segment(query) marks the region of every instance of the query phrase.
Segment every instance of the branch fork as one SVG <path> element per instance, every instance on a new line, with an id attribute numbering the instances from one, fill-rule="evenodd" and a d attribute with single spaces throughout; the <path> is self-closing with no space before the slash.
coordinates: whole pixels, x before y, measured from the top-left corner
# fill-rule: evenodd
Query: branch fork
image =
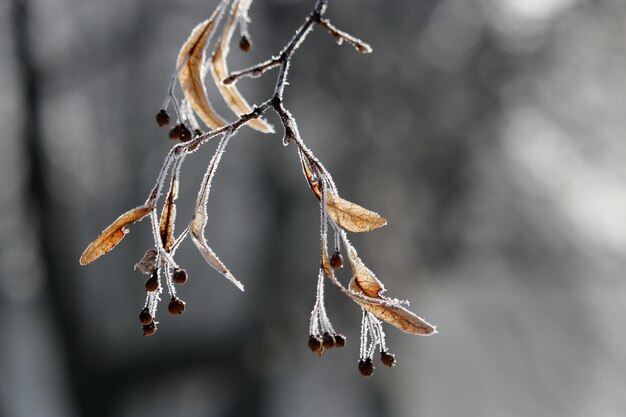
<path id="1" fill-rule="evenodd" d="M 334 330 L 324 306 L 324 276 L 362 309 L 361 345 L 358 369 L 365 377 L 373 374 L 372 358 L 376 350 L 380 351 L 382 363 L 387 366 L 395 365 L 394 356 L 387 352 L 382 323 L 386 322 L 405 332 L 418 335 L 436 334 L 436 328 L 407 309 L 408 303 L 387 297 L 382 282 L 366 267 L 347 237 L 347 232 L 367 232 L 386 225 L 386 219 L 378 214 L 341 197 L 330 173 L 305 144 L 299 132 L 295 118 L 284 105 L 283 97 L 286 89 L 289 67 L 295 53 L 313 29 L 318 26 L 327 31 L 338 44 L 348 43 L 361 53 L 369 53 L 373 50 L 367 43 L 337 28 L 326 18 L 327 0 L 317 0 L 312 11 L 279 53 L 265 61 L 245 69 L 228 73 L 227 62 L 230 42 L 236 27 L 240 27 L 240 48 L 247 52 L 253 45 L 248 29 L 250 0 L 222 0 L 211 16 L 196 26 L 180 50 L 163 105 L 156 118 L 160 127 L 169 124 L 170 119 L 167 109 L 172 103 L 177 121 L 168 137 L 181 141 L 173 146 L 165 158 L 155 184 L 144 204 L 121 215 L 88 246 L 79 261 L 83 265 L 90 263 L 114 248 L 128 232 L 128 225 L 149 217 L 155 244 L 135 266 L 136 270 L 149 276 L 146 282 L 146 300 L 139 316 L 144 335 L 149 336 L 157 331 L 156 312 L 164 287 L 168 292 L 170 300 L 167 310 L 174 315 L 181 315 L 186 305 L 177 295 L 176 286 L 187 282 L 187 273 L 174 261 L 175 253 L 184 239 L 189 236 L 209 265 L 243 292 L 244 288 L 209 246 L 205 234 L 208 218 L 207 203 L 216 171 L 230 141 L 244 124 L 263 133 L 274 133 L 273 127 L 261 117 L 270 107 L 279 117 L 284 130 L 283 145 L 295 144 L 306 182 L 319 203 L 321 252 L 315 305 L 312 311 L 309 329 L 309 348 L 320 356 L 324 350 L 345 346 L 345 337 Z M 201 183 L 192 219 L 179 235 L 175 236 L 176 207 L 181 167 L 186 157 L 219 136 L 219 142 Z M 279 68 L 272 96 L 258 105 L 249 105 L 236 86 L 236 82 L 243 77 L 257 78 L 277 66 Z M 204 81 L 208 70 L 221 95 L 237 118 L 229 123 L 212 108 Z M 352 279 L 346 287 L 334 274 L 343 266 L 342 249 L 347 258 Z M 228 14 L 226 22 L 210 56 L 205 53 L 221 20 Z M 165 182 L 169 177 L 169 188 L 159 216 L 158 208 Z M 328 231 L 334 234 L 332 255 L 328 251 Z M 183 98 L 179 100 L 175 91 L 177 83 L 183 91 Z M 208 132 L 202 132 L 199 121 L 208 127 Z"/>

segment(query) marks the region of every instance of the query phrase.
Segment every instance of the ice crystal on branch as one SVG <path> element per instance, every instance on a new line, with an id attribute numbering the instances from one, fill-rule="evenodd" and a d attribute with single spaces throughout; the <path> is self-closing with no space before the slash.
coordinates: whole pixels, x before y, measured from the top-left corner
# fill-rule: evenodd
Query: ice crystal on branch
<path id="1" fill-rule="evenodd" d="M 230 141 L 243 125 L 265 133 L 273 133 L 274 129 L 261 116 L 271 108 L 279 117 L 284 130 L 283 145 L 294 144 L 308 185 L 319 203 L 321 248 L 316 297 L 310 320 L 308 346 L 318 356 L 326 350 L 344 347 L 346 338 L 334 330 L 324 304 L 324 290 L 325 276 L 344 294 L 360 306 L 362 313 L 361 338 L 358 368 L 362 375 L 369 376 L 374 372 L 373 357 L 378 350 L 382 364 L 389 367 L 395 366 L 395 357 L 387 351 L 383 322 L 388 323 L 407 333 L 426 336 L 437 332 L 435 328 L 406 308 L 408 303 L 387 297 L 382 283 L 357 255 L 357 251 L 347 238 L 347 232 L 368 232 L 385 225 L 388 220 L 374 212 L 342 198 L 329 172 L 304 143 L 294 117 L 285 106 L 283 100 L 290 63 L 295 52 L 315 27 L 319 26 L 328 32 L 339 45 L 346 42 L 362 53 L 371 53 L 371 48 L 365 42 L 337 28 L 324 17 L 328 0 L 317 0 L 313 9 L 288 43 L 273 57 L 249 68 L 229 73 L 227 63 L 230 43 L 236 28 L 240 29 L 239 47 L 245 51 L 251 50 L 253 43 L 248 29 L 250 0 L 222 0 L 211 16 L 196 26 L 181 47 L 163 105 L 155 116 L 158 126 L 168 126 L 171 121 L 168 109 L 173 108 L 176 123 L 167 136 L 177 141 L 166 157 L 155 184 L 144 204 L 121 215 L 88 246 L 79 261 L 83 265 L 90 263 L 111 250 L 122 240 L 131 224 L 149 216 L 155 244 L 135 266 L 135 271 L 149 275 L 145 285 L 146 299 L 138 317 L 145 336 L 153 335 L 157 329 L 156 312 L 163 290 L 167 290 L 169 296 L 168 311 L 178 317 L 185 309 L 185 302 L 176 294 L 176 286 L 186 283 L 188 275 L 175 261 L 175 253 L 181 242 L 189 236 L 209 265 L 243 291 L 243 285 L 222 262 L 209 246 L 204 233 L 208 219 L 206 207 L 215 173 Z M 219 143 L 200 185 L 193 217 L 179 235 L 175 235 L 176 207 L 181 167 L 186 157 L 214 138 L 219 138 Z M 250 106 L 236 86 L 236 81 L 242 77 L 258 78 L 273 68 L 279 68 L 273 95 L 259 105 Z M 211 78 L 223 99 L 237 117 L 229 123 L 212 108 L 205 85 L 207 72 L 211 72 Z M 344 265 L 343 251 L 352 275 L 346 287 L 334 274 Z M 210 56 L 206 52 L 223 18 L 227 13 L 220 37 L 214 42 Z M 159 214 L 158 207 L 167 178 L 170 185 Z M 328 256 L 328 237 L 330 231 L 332 235 L 333 252 Z M 178 97 L 175 91 L 177 84 L 182 89 L 182 97 Z M 202 132 L 198 119 L 210 130 Z"/>

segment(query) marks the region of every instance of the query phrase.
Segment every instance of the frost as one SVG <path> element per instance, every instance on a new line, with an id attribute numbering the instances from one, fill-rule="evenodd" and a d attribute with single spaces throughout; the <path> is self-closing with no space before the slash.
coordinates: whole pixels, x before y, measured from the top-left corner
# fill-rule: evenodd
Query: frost
<path id="1" fill-rule="evenodd" d="M 129 225 L 149 215 L 154 245 L 135 266 L 136 271 L 150 276 L 146 282 L 146 300 L 139 316 L 145 336 L 156 333 L 156 310 L 165 287 L 170 298 L 169 312 L 178 316 L 183 312 L 185 303 L 177 295 L 177 286 L 187 282 L 187 272 L 178 266 L 174 258 L 182 241 L 189 236 L 208 264 L 243 291 L 243 287 L 208 245 L 205 233 L 208 220 L 207 205 L 216 171 L 230 141 L 245 124 L 263 133 L 272 133 L 274 128 L 261 117 L 270 109 L 279 116 L 284 133 L 281 143 L 295 147 L 306 182 L 319 204 L 320 220 L 320 264 L 318 269 L 316 295 L 309 325 L 309 347 L 316 355 L 334 347 L 343 347 L 346 341 L 344 336 L 335 332 L 324 303 L 325 275 L 340 292 L 357 304 L 362 311 L 359 371 L 366 376 L 372 375 L 374 368 L 372 362 L 373 355 L 379 349 L 384 366 L 395 365 L 395 357 L 387 352 L 383 324 L 388 323 L 405 332 L 418 335 L 436 334 L 436 328 L 408 309 L 408 302 L 387 297 L 384 284 L 364 263 L 347 237 L 348 232 L 369 232 L 384 226 L 388 221 L 376 212 L 342 198 L 330 173 L 303 141 L 294 116 L 284 105 L 283 98 L 292 58 L 312 30 L 318 26 L 327 31 L 339 44 L 348 43 L 363 54 L 371 52 L 369 45 L 357 38 L 340 30 L 324 17 L 328 1 L 317 0 L 312 11 L 285 46 L 272 57 L 245 69 L 229 73 L 227 62 L 230 42 L 238 24 L 241 33 L 240 48 L 246 52 L 253 47 L 248 29 L 250 0 L 222 0 L 211 16 L 197 25 L 182 45 L 176 60 L 176 68 L 170 79 L 166 97 L 156 119 L 159 126 L 166 126 L 171 122 L 167 110 L 172 104 L 176 115 L 176 123 L 168 138 L 182 141 L 173 146 L 163 162 L 154 186 L 144 204 L 121 215 L 90 244 L 80 258 L 81 265 L 87 264 L 113 249 L 125 236 Z M 220 138 L 215 152 L 208 165 L 199 189 L 192 219 L 176 238 L 175 230 L 181 167 L 185 159 L 214 138 Z M 278 68 L 274 92 L 262 104 L 251 106 L 235 86 L 238 79 L 244 77 L 259 77 L 274 68 Z M 229 123 L 215 112 L 208 99 L 205 78 L 210 69 L 213 82 L 231 110 L 238 116 L 236 120 Z M 346 255 L 351 275 L 348 286 L 344 285 L 334 273 L 343 266 L 342 252 Z M 213 35 L 230 6 L 230 13 L 216 42 L 212 43 Z M 169 187 L 159 215 L 157 208 L 164 187 L 169 178 Z M 184 93 L 182 99 L 176 98 L 175 89 L 177 82 Z M 211 129 L 205 133 L 201 132 L 197 117 Z M 329 259 L 328 231 L 332 232 L 332 254 Z M 208 60 L 206 52 L 210 47 L 213 51 Z"/>

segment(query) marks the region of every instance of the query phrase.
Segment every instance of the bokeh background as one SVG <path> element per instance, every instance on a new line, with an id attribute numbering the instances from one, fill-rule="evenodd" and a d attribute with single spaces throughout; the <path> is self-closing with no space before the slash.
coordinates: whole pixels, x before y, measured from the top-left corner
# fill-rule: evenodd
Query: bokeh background
<path id="1" fill-rule="evenodd" d="M 387 326 L 388 344 L 399 362 L 392 370 L 379 365 L 373 378 L 363 379 L 356 370 L 360 310 L 329 286 L 327 304 L 334 326 L 349 337 L 347 347 L 316 357 L 306 347 L 309 313 L 313 306 L 318 264 L 318 206 L 301 175 L 294 146 L 282 147 L 280 134 L 266 136 L 245 128 L 232 142 L 217 175 L 209 205 L 208 241 L 247 289 L 243 294 L 206 265 L 189 240 L 179 250 L 179 262 L 190 272 L 190 282 L 178 291 L 188 304 L 184 316 L 173 318 L 161 306 L 157 336 L 143 338 L 137 316 L 144 302 L 144 277 L 131 269 L 151 243 L 148 222 L 138 223 L 117 250 L 83 268 L 77 263 L 83 248 L 119 214 L 144 201 L 171 143 L 153 121 L 163 99 L 178 49 L 192 28 L 215 8 L 218 0 L 11 0 L 0 3 L 0 413 L 1 417 L 209 416 L 239 417 L 376 416 L 623 416 L 626 409 L 626 140 L 626 3 L 622 0 L 331 0 L 328 16 L 337 26 L 370 42 L 375 53 L 361 56 L 348 46 L 338 47 L 323 30 L 314 31 L 295 56 L 284 101 L 296 118 L 305 141 L 332 172 L 342 195 L 388 217 L 388 227 L 352 238 L 364 260 L 386 284 L 389 295 L 410 300 L 413 310 L 438 326 L 439 334 L 429 338 L 412 337 Z M 313 0 L 256 0 L 250 11 L 254 49 L 246 55 L 234 47 L 229 68 L 245 68 L 279 51 L 312 8 Z M 209 144 L 183 166 L 179 212 L 180 225 L 190 220 L 197 189 L 215 144 Z M 238 84 L 251 103 L 268 98 L 276 76 L 273 72 Z M 212 88 L 209 93 L 222 116 L 230 114 Z"/>

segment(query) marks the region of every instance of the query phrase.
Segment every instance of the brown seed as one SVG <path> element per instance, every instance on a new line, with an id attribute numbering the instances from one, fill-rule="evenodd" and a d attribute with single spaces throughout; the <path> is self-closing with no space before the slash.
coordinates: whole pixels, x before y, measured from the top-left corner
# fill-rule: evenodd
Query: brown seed
<path id="1" fill-rule="evenodd" d="M 337 251 L 331 256 L 330 261 L 331 268 L 338 269 L 343 267 L 343 258 L 341 254 Z"/>
<path id="2" fill-rule="evenodd" d="M 192 139 L 192 135 L 191 131 L 183 124 L 180 124 L 180 139 L 183 143 Z"/>
<path id="3" fill-rule="evenodd" d="M 322 344 L 325 349 L 330 349 L 334 347 L 335 345 L 335 340 L 334 336 L 327 332 L 326 331 L 323 335 Z"/>
<path id="4" fill-rule="evenodd" d="M 185 284 L 188 278 L 188 275 L 185 269 L 175 269 L 173 275 L 173 282 L 177 284 L 181 285 Z"/>
<path id="5" fill-rule="evenodd" d="M 365 360 L 361 359 L 358 363 L 358 368 L 362 376 L 368 377 L 372 375 L 374 371 L 375 367 L 373 366 L 372 359 L 370 358 L 366 358 Z"/>
<path id="6" fill-rule="evenodd" d="M 151 324 L 143 325 L 142 328 L 144 337 L 145 336 L 150 336 L 154 334 L 157 330 L 156 324 L 153 322 L 149 323 Z"/>
<path id="7" fill-rule="evenodd" d="M 249 52 L 253 47 L 253 43 L 251 39 L 246 35 L 242 35 L 240 39 L 239 44 L 240 49 L 245 52 Z"/>
<path id="8" fill-rule="evenodd" d="M 170 117 L 166 110 L 165 109 L 161 109 L 157 114 L 156 116 L 156 120 L 157 124 L 161 127 L 168 125 L 170 122 Z"/>
<path id="9" fill-rule="evenodd" d="M 140 312 L 139 319 L 142 325 L 147 325 L 153 322 L 153 318 L 147 307 Z"/>
<path id="10" fill-rule="evenodd" d="M 151 292 L 152 292 L 156 291 L 159 287 L 160 283 L 159 282 L 158 276 L 155 272 L 145 283 L 145 287 L 146 291 Z"/>
<path id="11" fill-rule="evenodd" d="M 181 124 L 179 124 L 175 126 L 169 131 L 169 139 L 174 140 L 180 140 L 181 138 Z"/>
<path id="12" fill-rule="evenodd" d="M 336 334 L 334 335 L 335 343 L 335 347 L 339 348 L 343 348 L 345 346 L 346 340 L 345 336 L 340 334 Z"/>
<path id="13" fill-rule="evenodd" d="M 382 351 L 381 354 L 381 361 L 384 365 L 388 367 L 392 367 L 395 366 L 395 357 L 394 355 L 387 352 Z"/>
<path id="14" fill-rule="evenodd" d="M 183 313 L 185 309 L 185 302 L 180 299 L 176 297 L 177 298 L 172 298 L 168 306 L 168 311 L 173 315 L 179 315 Z"/>
<path id="15" fill-rule="evenodd" d="M 308 345 L 309 349 L 314 353 L 318 355 L 321 355 L 324 349 L 322 345 L 322 341 L 320 337 L 316 335 L 311 335 L 309 336 Z"/>

